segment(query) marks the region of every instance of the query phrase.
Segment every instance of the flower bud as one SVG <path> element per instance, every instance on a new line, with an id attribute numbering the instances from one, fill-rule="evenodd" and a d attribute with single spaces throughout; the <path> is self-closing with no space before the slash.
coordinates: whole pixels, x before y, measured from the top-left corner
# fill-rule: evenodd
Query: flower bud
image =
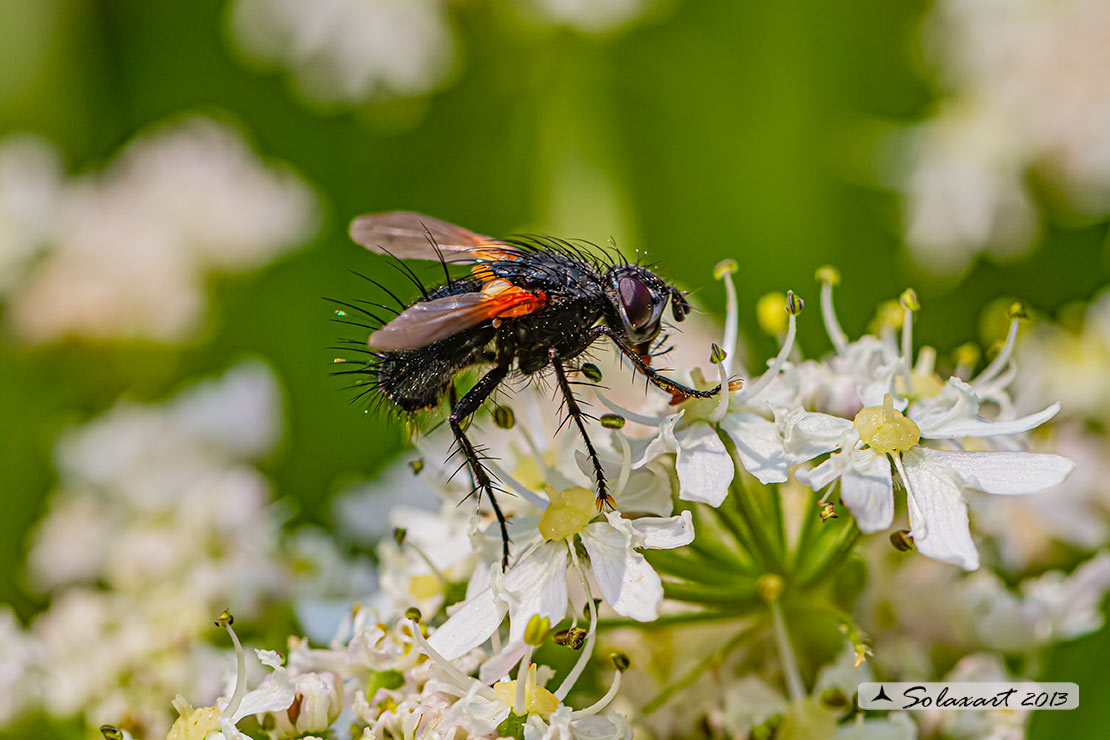
<path id="1" fill-rule="evenodd" d="M 525 643 L 531 646 L 536 647 L 540 646 L 544 641 L 550 628 L 550 619 L 546 616 L 541 617 L 539 614 L 533 614 L 526 625 L 523 638 Z"/>
<path id="2" fill-rule="evenodd" d="M 586 362 L 580 368 L 583 375 L 592 382 L 597 383 L 601 382 L 603 378 L 603 375 L 599 367 L 595 364 L 591 362 Z"/>
<path id="3" fill-rule="evenodd" d="M 780 596 L 784 588 L 784 583 L 782 577 L 776 574 L 765 574 L 757 580 L 757 589 L 764 600 L 769 602 L 776 601 Z"/>
<path id="4" fill-rule="evenodd" d="M 280 739 L 322 733 L 337 719 L 343 704 L 343 691 L 342 684 L 335 673 L 305 673 L 293 678 L 295 695 L 292 703 L 287 710 L 273 713 L 275 736 Z"/>
<path id="5" fill-rule="evenodd" d="M 499 428 L 509 430 L 515 425 L 515 416 L 512 410 L 508 406 L 498 405 L 493 412 L 493 418 L 495 423 Z"/>
<path id="6" fill-rule="evenodd" d="M 603 427 L 610 429 L 622 429 L 625 425 L 626 421 L 624 417 L 616 414 L 605 414 L 598 418 Z"/>
<path id="7" fill-rule="evenodd" d="M 822 283 L 826 283 L 835 287 L 839 285 L 841 277 L 839 271 L 834 267 L 830 265 L 825 265 L 818 268 L 815 274 L 815 278 Z"/>
<path id="8" fill-rule="evenodd" d="M 716 280 L 723 280 L 727 275 L 735 274 L 738 270 L 738 263 L 735 259 L 729 258 L 718 263 L 714 268 L 713 275 Z"/>

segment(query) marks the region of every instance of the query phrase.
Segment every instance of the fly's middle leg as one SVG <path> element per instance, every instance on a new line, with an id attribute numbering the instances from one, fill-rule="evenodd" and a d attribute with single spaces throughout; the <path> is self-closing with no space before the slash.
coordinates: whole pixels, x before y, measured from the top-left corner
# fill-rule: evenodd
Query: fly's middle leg
<path id="1" fill-rule="evenodd" d="M 604 471 L 585 425 L 585 416 L 567 378 L 565 368 L 556 351 L 553 347 L 549 352 L 549 356 L 563 399 L 568 418 L 574 422 L 584 440 L 588 456 L 594 469 L 597 486 L 597 502 L 599 511 L 606 506 L 615 507 L 615 502 L 609 493 Z"/>
<path id="2" fill-rule="evenodd" d="M 476 412 L 508 374 L 510 367 L 506 364 L 493 368 L 459 400 L 453 403 L 448 421 L 456 439 L 460 451 L 468 467 L 480 500 L 481 494 L 485 494 L 497 519 L 502 539 L 502 567 L 507 570 L 509 559 L 509 538 L 506 519 L 495 497 L 491 477 L 481 462 L 480 456 L 463 429 L 463 423 Z"/>

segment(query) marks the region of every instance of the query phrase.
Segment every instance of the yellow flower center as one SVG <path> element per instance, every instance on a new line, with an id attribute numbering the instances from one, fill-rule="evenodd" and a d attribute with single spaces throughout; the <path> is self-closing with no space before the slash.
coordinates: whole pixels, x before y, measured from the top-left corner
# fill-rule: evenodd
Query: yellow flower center
<path id="1" fill-rule="evenodd" d="M 188 717 L 179 717 L 174 723 L 168 735 L 167 740 L 204 740 L 210 733 L 220 730 L 220 711 L 213 707 L 201 707 L 194 709 Z"/>
<path id="2" fill-rule="evenodd" d="M 857 414 L 853 422 L 856 430 L 863 442 L 880 454 L 888 454 L 907 451 L 920 441 L 920 431 L 915 422 L 907 418 L 893 407 L 893 397 L 889 394 L 885 394 L 882 407 L 865 407 Z"/>
<path id="3" fill-rule="evenodd" d="M 940 395 L 944 388 L 944 383 L 935 372 L 924 373 L 916 370 L 911 372 L 910 384 L 911 388 L 907 389 L 903 374 L 896 375 L 894 382 L 896 391 L 902 396 L 915 399 L 930 398 Z"/>
<path id="4" fill-rule="evenodd" d="M 539 522 L 538 528 L 542 536 L 549 541 L 565 539 L 581 532 L 596 517 L 598 512 L 595 493 L 583 487 L 573 487 L 560 492 L 549 490 L 550 502 Z"/>
<path id="5" fill-rule="evenodd" d="M 559 701 L 551 692 L 544 688 L 536 685 L 536 664 L 530 664 L 528 671 L 525 688 L 525 706 L 528 714 L 537 714 L 545 716 L 555 712 L 559 705 Z M 493 687 L 498 699 L 510 707 L 514 706 L 516 695 L 517 680 L 497 682 Z"/>

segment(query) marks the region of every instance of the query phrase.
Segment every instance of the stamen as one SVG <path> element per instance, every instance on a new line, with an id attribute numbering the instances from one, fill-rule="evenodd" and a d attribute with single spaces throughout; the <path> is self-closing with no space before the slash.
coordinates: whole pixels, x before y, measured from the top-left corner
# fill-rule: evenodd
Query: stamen
<path id="1" fill-rule="evenodd" d="M 617 670 L 614 675 L 614 679 L 606 694 L 591 706 L 571 712 L 571 719 L 579 719 L 596 715 L 602 711 L 612 702 L 619 692 L 623 671 Z"/>
<path id="2" fill-rule="evenodd" d="M 408 620 L 412 630 L 413 639 L 420 649 L 426 655 L 442 669 L 456 684 L 459 688 L 468 687 L 478 682 L 473 678 L 461 672 L 455 665 L 440 654 L 425 640 L 420 631 L 419 624 L 412 620 Z M 497 701 L 497 694 L 490 688 L 483 685 L 477 691 L 479 695 L 488 700 Z"/>
<path id="3" fill-rule="evenodd" d="M 913 494 L 911 484 L 903 463 L 899 454 L 890 454 L 889 456 L 892 460 L 895 467 L 902 481 L 907 493 L 907 498 L 912 498 Z M 919 526 L 919 530 L 924 528 L 925 522 L 923 520 Z M 910 522 L 912 529 L 913 523 L 912 518 Z"/>
<path id="4" fill-rule="evenodd" d="M 647 426 L 661 426 L 667 422 L 670 417 L 655 417 L 642 415 L 624 408 L 609 399 L 599 390 L 595 389 L 594 392 L 600 402 L 611 411 L 622 416 L 627 420 Z"/>
<path id="5" fill-rule="evenodd" d="M 914 313 L 920 306 L 915 292 L 911 289 L 907 289 L 901 296 L 900 302 L 905 312 L 902 324 L 901 342 L 902 368 L 907 396 L 912 391 L 912 328 Z"/>
<path id="6" fill-rule="evenodd" d="M 818 269 L 816 276 L 822 283 L 820 299 L 822 316 L 825 329 L 838 355 L 843 355 L 847 349 L 848 341 L 847 337 L 840 325 L 836 313 L 833 298 L 833 288 L 839 281 L 839 273 L 832 266 L 825 266 Z"/>
<path id="7" fill-rule="evenodd" d="M 597 629 L 598 618 L 596 604 L 593 597 L 589 582 L 572 542 L 568 539 L 567 543 L 573 566 L 579 578 L 587 598 L 587 604 L 590 615 L 589 631 L 586 642 L 574 666 L 554 693 L 555 697 L 561 702 L 565 699 L 588 664 L 592 655 Z"/>
<path id="8" fill-rule="evenodd" d="M 728 371 L 724 362 L 720 362 L 717 366 L 719 377 L 719 383 L 721 390 L 718 395 L 718 402 L 716 407 L 709 416 L 709 421 L 714 422 L 718 422 L 724 419 L 729 407 L 730 393 Z"/>
<path id="9" fill-rule="evenodd" d="M 614 431 L 612 436 L 616 437 L 621 450 L 621 468 L 617 480 L 613 486 L 612 495 L 614 499 L 619 501 L 621 495 L 629 479 L 631 471 L 631 449 L 627 438 L 622 431 Z"/>
<path id="10" fill-rule="evenodd" d="M 981 374 L 970 383 L 974 388 L 978 389 L 994 380 L 999 373 L 1003 370 L 1011 358 L 1017 337 L 1020 318 L 1015 316 L 1011 321 L 1005 342 L 998 354 Z"/>
<path id="11" fill-rule="evenodd" d="M 724 282 L 726 297 L 726 315 L 721 346 L 727 354 L 723 362 L 726 375 L 731 375 L 738 337 L 738 302 L 736 289 L 731 275 L 739 268 L 735 260 L 725 260 L 717 265 L 715 269 L 715 276 Z"/>
<path id="12" fill-rule="evenodd" d="M 224 626 L 228 632 L 233 643 L 236 655 L 236 679 L 235 688 L 231 697 L 221 713 L 225 717 L 233 717 L 238 710 L 246 693 L 246 685 L 247 681 L 245 652 L 232 626 L 233 618 L 229 610 L 223 610 L 215 622 L 219 626 Z"/>
<path id="13" fill-rule="evenodd" d="M 796 333 L 796 316 L 788 313 L 788 326 L 787 333 L 779 352 L 767 370 L 752 384 L 741 389 L 738 393 L 738 398 L 747 399 L 753 398 L 766 388 L 786 363 L 794 344 Z"/>
<path id="14" fill-rule="evenodd" d="M 513 711 L 517 716 L 523 716 L 527 713 L 528 705 L 527 698 L 534 694 L 528 685 L 530 681 L 534 681 L 534 674 L 529 669 L 534 649 L 532 645 L 527 645 L 518 668 L 516 682 Z"/>
<path id="15" fill-rule="evenodd" d="M 805 698 L 805 692 L 795 654 L 791 645 L 785 622 L 777 598 L 769 600 L 774 638 L 783 668 L 784 676 L 791 701 L 798 702 Z"/>

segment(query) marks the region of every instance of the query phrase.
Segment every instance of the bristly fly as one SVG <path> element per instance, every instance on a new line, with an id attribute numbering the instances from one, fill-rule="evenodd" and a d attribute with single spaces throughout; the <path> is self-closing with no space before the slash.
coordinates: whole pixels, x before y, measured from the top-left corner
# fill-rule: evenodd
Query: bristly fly
<path id="1" fill-rule="evenodd" d="M 446 396 L 452 404 L 448 421 L 479 496 L 485 494 L 499 523 L 503 544 L 503 567 L 508 565 L 509 541 L 505 517 L 497 501 L 493 483 L 480 454 L 465 432 L 465 423 L 514 371 L 526 377 L 552 370 L 568 417 L 580 432 L 596 476 L 598 508 L 613 505 L 605 475 L 585 424 L 587 417 L 574 393 L 566 364 L 607 336 L 645 378 L 677 399 L 713 397 L 721 386 L 706 391 L 690 388 L 664 376 L 651 367 L 651 348 L 659 334 L 667 305 L 675 321 L 682 321 L 692 309 L 683 293 L 646 268 L 622 259 L 603 258 L 569 242 L 545 237 L 494 239 L 440 220 L 412 212 L 393 212 L 360 216 L 350 224 L 350 238 L 372 251 L 398 259 L 436 260 L 443 264 L 446 282 L 427 289 L 405 268 L 421 291 L 421 298 L 407 306 L 379 284 L 399 305 L 387 322 L 372 311 L 351 306 L 378 322 L 367 342 L 368 363 L 354 372 L 375 376 L 370 391 L 405 414 L 433 408 Z M 455 376 L 471 366 L 493 366 L 460 398 L 455 398 Z M 466 277 L 451 277 L 447 263 L 471 265 Z"/>

